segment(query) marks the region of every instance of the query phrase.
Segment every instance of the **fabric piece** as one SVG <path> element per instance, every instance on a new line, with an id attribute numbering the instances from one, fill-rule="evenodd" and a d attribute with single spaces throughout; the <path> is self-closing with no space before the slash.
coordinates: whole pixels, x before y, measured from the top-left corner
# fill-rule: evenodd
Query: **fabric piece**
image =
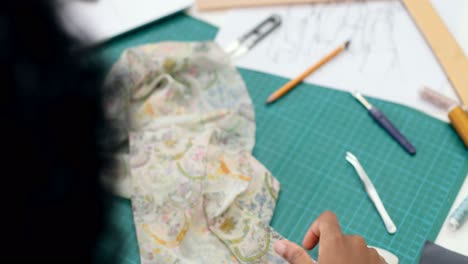
<path id="1" fill-rule="evenodd" d="M 449 250 L 432 243 L 433 242 L 426 241 L 423 250 L 420 262 L 420 264 L 464 264 L 468 263 L 468 257 Z"/>
<path id="2" fill-rule="evenodd" d="M 131 198 L 142 263 L 287 263 L 275 253 L 271 245 L 282 237 L 269 227 L 279 190 L 279 183 L 264 166 L 251 155 L 255 140 L 254 110 L 245 86 L 239 74 L 223 51 L 215 43 L 163 43 L 155 45 L 147 45 L 126 50 L 111 70 L 105 85 L 109 98 L 106 107 L 108 115 L 120 129 L 118 138 L 122 141 L 128 140 L 128 148 L 119 155 L 119 169 L 115 172 L 120 180 L 115 189 L 123 195 Z"/>

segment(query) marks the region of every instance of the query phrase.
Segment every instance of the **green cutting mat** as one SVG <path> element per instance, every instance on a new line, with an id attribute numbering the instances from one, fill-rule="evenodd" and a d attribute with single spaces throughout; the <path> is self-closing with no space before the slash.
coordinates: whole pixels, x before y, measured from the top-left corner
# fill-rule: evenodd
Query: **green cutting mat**
<path id="1" fill-rule="evenodd" d="M 349 94 L 304 83 L 272 106 L 265 106 L 264 102 L 268 95 L 288 80 L 263 73 L 240 69 L 254 103 L 256 111 L 257 134 L 254 155 L 269 168 L 282 184 L 280 196 L 272 223 L 273 227 L 290 240 L 300 243 L 310 223 L 324 210 L 331 210 L 336 213 L 345 232 L 361 234 L 369 244 L 387 249 L 399 256 L 401 263 L 417 263 L 425 239 L 434 240 L 468 170 L 468 152 L 449 125 L 405 107 L 377 100 L 369 100 L 383 110 L 415 145 L 418 152 L 415 157 L 410 156 L 374 123 L 363 108 Z M 102 57 L 111 65 L 125 48 L 146 43 L 173 40 L 181 41 L 210 40 L 214 38 L 217 29 L 187 16 L 179 14 L 150 25 L 107 43 L 96 50 L 97 57 Z M 113 263 L 140 263 L 130 204 L 127 200 L 112 198 L 112 221 L 102 241 L 98 256 Z M 345 151 L 350 151 L 358 157 L 374 183 L 388 211 L 398 227 L 396 235 L 389 235 L 368 198 L 354 170 L 345 160 Z M 109 254 L 115 256 L 116 260 L 105 259 Z"/>

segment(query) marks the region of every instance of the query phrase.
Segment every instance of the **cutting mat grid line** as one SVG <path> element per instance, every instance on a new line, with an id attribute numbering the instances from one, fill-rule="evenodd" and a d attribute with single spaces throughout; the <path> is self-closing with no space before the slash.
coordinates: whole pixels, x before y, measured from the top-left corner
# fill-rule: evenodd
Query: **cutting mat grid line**
<path id="1" fill-rule="evenodd" d="M 350 107 L 360 107 L 347 94 L 323 89 L 314 90 L 312 86 L 302 85 L 287 98 L 270 109 L 265 108 L 261 103 L 271 91 L 287 80 L 271 76 L 265 79 L 263 74 L 242 70 L 256 107 L 258 130 L 257 135 L 269 133 L 276 141 L 260 140 L 258 135 L 254 155 L 266 165 L 281 182 L 287 182 L 287 186 L 283 185 L 277 212 L 281 207 L 283 196 L 290 196 L 294 199 L 285 199 L 289 213 L 275 215 L 273 225 L 279 232 L 299 243 L 310 222 L 323 210 L 330 209 L 337 212 L 346 232 L 362 234 L 371 244 L 387 248 L 399 255 L 403 263 L 415 263 L 425 239 L 428 239 L 436 217 L 441 211 L 442 207 L 447 205 L 443 202 L 454 188 L 445 182 L 455 182 L 466 173 L 466 159 L 462 152 L 455 154 L 456 158 L 447 158 L 451 152 L 442 147 L 455 143 L 454 136 L 449 129 L 445 129 L 445 133 L 435 133 L 429 141 L 442 142 L 437 146 L 417 136 L 433 129 L 446 126 L 440 123 L 434 127 L 433 121 L 414 111 L 400 106 L 389 107 L 385 102 L 381 106 L 391 116 L 399 116 L 400 128 L 418 143 L 422 150 L 414 158 L 410 157 L 371 121 L 363 109 L 359 113 L 334 109 L 329 102 L 328 96 L 319 96 L 323 93 L 340 93 L 333 97 L 334 104 Z M 379 217 L 366 195 L 353 169 L 344 159 L 344 153 L 348 150 L 354 152 L 361 160 L 380 193 L 384 202 L 400 229 L 395 236 L 388 236 Z M 282 121 L 276 126 L 293 125 L 299 130 L 307 129 L 324 130 L 325 133 L 313 133 L 315 145 L 305 142 L 297 153 L 288 153 L 270 158 L 272 152 L 278 151 L 277 142 L 281 142 L 283 147 L 295 141 L 286 130 L 276 129 L 270 124 L 278 121 Z M 317 189 L 304 185 L 301 179 L 297 177 L 297 163 L 306 160 L 310 161 L 308 167 L 317 168 L 312 165 L 316 159 L 324 161 L 324 154 L 330 161 L 323 163 L 333 169 L 329 170 L 307 170 L 308 178 L 317 185 Z M 302 114 L 286 115 L 288 104 L 293 102 L 296 109 L 302 109 Z M 315 119 L 317 114 L 326 111 L 326 116 L 319 117 L 319 122 L 311 123 L 296 121 L 301 118 Z M 280 171 L 275 164 L 280 161 L 291 164 L 291 166 L 282 165 Z M 306 207 L 297 208 L 304 200 L 308 201 Z M 397 108 L 402 108 L 406 115 L 395 113 L 403 110 Z M 417 124 L 418 130 L 409 129 Z M 431 193 L 438 181 L 436 192 Z M 414 190 L 420 190 L 420 194 L 415 195 Z M 313 205 L 324 208 L 319 211 Z M 262 122 L 268 122 L 267 126 L 262 126 Z M 314 154 L 321 148 L 320 155 Z M 317 194 L 324 195 L 316 200 Z M 349 118 L 355 122 L 345 122 Z M 349 191 L 350 187 L 359 191 Z M 360 196 L 357 201 L 353 196 Z M 333 124 L 325 124 L 331 120 Z M 333 149 L 337 150 L 333 155 Z M 299 196 L 305 196 L 295 200 Z"/>
<path id="2" fill-rule="evenodd" d="M 363 108 L 347 93 L 307 84 L 302 84 L 272 106 L 267 106 L 263 103 L 270 94 L 287 81 L 283 78 L 244 69 L 239 69 L 255 106 L 257 128 L 254 156 L 267 167 L 281 183 L 281 190 L 272 224 L 277 231 L 290 240 L 300 243 L 311 222 L 323 211 L 332 209 L 338 216 L 345 233 L 363 235 L 369 244 L 387 249 L 398 255 L 402 264 L 417 263 L 425 239 L 434 240 L 468 171 L 468 152 L 448 125 L 405 107 L 370 98 L 371 102 L 383 110 L 415 145 L 419 152 L 412 158 L 371 120 Z M 96 49 L 94 53 L 95 57 L 105 59 L 109 66 L 116 61 L 125 48 L 148 43 L 171 40 L 182 41 L 200 41 L 214 39 L 216 28 L 184 15 L 175 15 L 117 39 Z M 110 199 L 114 209 L 111 214 L 112 224 L 102 240 L 97 254 L 104 260 L 106 255 L 118 252 L 118 260 L 108 263 L 139 263 L 139 255 L 130 202 L 122 199 Z M 388 235 L 376 211 L 367 196 L 353 168 L 345 159 L 345 151 L 351 151 L 358 157 L 378 190 L 383 202 L 399 229 L 395 235 Z M 310 253 L 316 258 L 317 249 Z"/>

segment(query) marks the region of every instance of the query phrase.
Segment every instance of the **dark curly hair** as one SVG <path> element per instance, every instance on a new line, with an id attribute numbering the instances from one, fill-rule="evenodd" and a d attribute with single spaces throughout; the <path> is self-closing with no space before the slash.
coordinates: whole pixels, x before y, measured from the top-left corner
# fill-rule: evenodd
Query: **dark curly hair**
<path id="1" fill-rule="evenodd" d="M 98 177 L 103 167 L 108 165 L 98 138 L 100 131 L 108 129 L 103 116 L 100 88 L 102 71 L 99 66 L 84 63 L 80 58 L 81 54 L 71 52 L 77 43 L 64 32 L 56 21 L 49 1 L 2 1 L 0 12 L 0 46 L 1 136 L 2 168 L 1 175 L 2 211 L 0 231 L 2 241 L 0 258 L 12 261 L 55 262 L 68 263 L 72 262 L 91 263 L 96 240 L 103 226 L 105 212 Z"/>

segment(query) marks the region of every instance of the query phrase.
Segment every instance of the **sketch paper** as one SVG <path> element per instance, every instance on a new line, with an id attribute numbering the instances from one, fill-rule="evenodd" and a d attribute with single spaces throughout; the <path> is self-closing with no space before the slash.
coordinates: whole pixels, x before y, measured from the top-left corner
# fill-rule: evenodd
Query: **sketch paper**
<path id="1" fill-rule="evenodd" d="M 70 33 L 83 41 L 86 45 L 95 44 L 106 40 L 135 28 L 171 14 L 188 7 L 193 3 L 193 0 L 173 0 L 169 1 L 161 0 L 109 0 L 87 1 L 77 1 L 64 0 L 56 2 L 58 18 L 63 22 L 64 26 Z"/>
<path id="2" fill-rule="evenodd" d="M 406 105 L 422 111 L 442 120 L 447 120 L 446 113 L 442 112 L 420 99 L 418 92 L 421 87 L 426 85 L 458 101 L 458 99 L 447 78 L 420 32 L 403 6 L 399 1 L 380 1 L 374 2 L 343 3 L 337 4 L 321 4 L 233 10 L 228 15 L 216 38 L 219 43 L 224 46 L 273 13 L 281 14 L 283 21 L 281 28 L 261 42 L 252 50 L 236 62 L 237 66 L 261 71 L 289 78 L 295 77 L 339 45 L 349 39 L 351 44 L 348 50 L 307 78 L 306 82 L 346 91 L 357 90 L 366 95 Z M 457 7 L 449 10 L 458 11 Z M 448 23 L 455 25 L 457 21 Z"/>

